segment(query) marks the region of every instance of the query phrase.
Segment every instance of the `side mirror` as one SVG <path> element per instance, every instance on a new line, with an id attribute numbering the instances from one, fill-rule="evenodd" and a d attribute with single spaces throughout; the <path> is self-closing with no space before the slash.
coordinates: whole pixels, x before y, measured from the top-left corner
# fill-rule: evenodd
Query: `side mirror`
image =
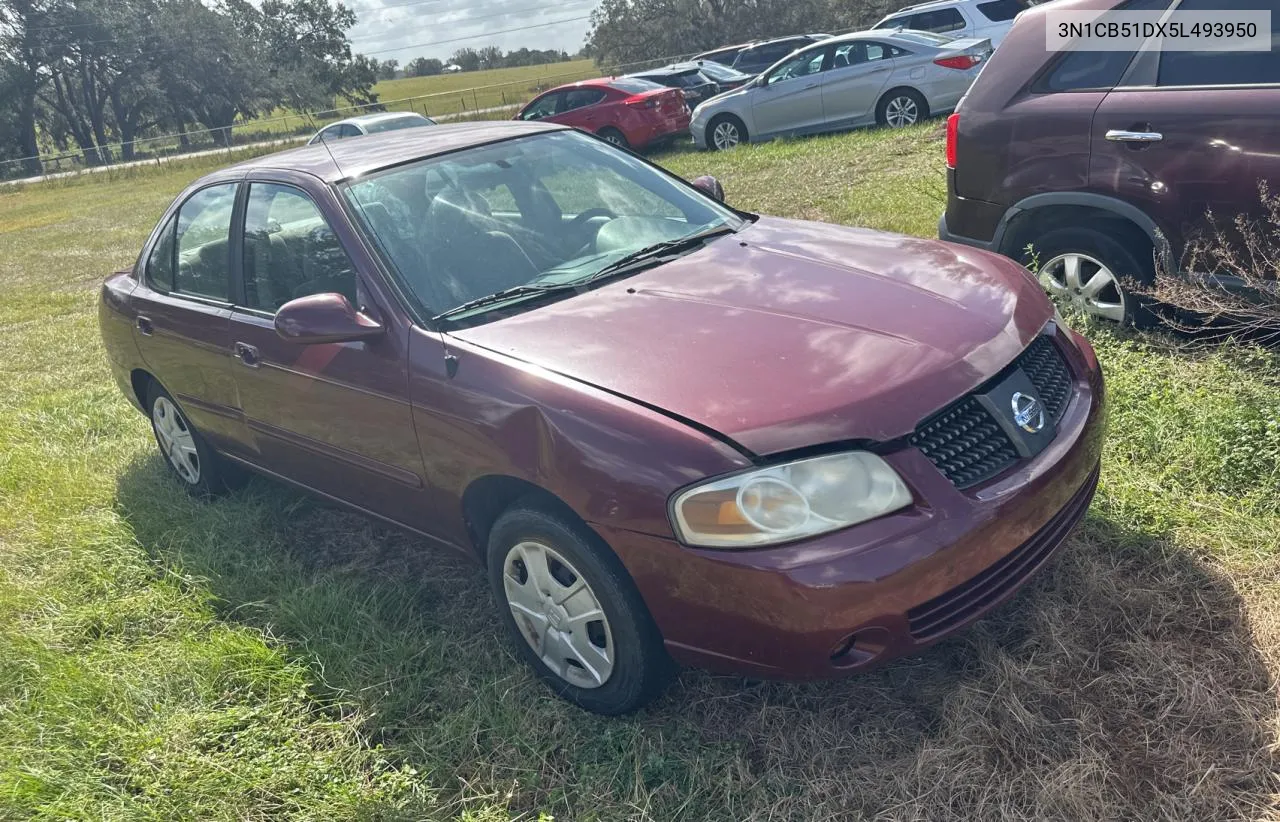
<path id="1" fill-rule="evenodd" d="M 714 176 L 704 175 L 694 179 L 691 184 L 720 203 L 725 201 L 725 193 L 722 185 Z"/>
<path id="2" fill-rule="evenodd" d="M 274 324 L 277 334 L 285 340 L 304 345 L 356 341 L 374 338 L 385 332 L 382 325 L 363 313 L 356 311 L 345 296 L 335 293 L 322 293 L 294 299 L 279 308 L 275 317 Z"/>

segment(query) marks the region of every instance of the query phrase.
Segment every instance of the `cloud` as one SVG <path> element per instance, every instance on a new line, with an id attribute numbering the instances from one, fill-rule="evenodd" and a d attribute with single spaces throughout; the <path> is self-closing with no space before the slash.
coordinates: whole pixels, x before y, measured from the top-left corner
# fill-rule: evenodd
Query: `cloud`
<path id="1" fill-rule="evenodd" d="M 358 24 L 349 31 L 353 51 L 371 55 L 381 60 L 395 59 L 404 64 L 418 56 L 446 59 L 459 48 L 495 45 L 506 51 L 525 47 L 533 49 L 561 49 L 572 54 L 582 47 L 589 25 L 585 19 L 551 25 L 557 21 L 586 17 L 596 5 L 596 0 L 433 0 L 350 0 L 346 3 L 358 15 Z"/>

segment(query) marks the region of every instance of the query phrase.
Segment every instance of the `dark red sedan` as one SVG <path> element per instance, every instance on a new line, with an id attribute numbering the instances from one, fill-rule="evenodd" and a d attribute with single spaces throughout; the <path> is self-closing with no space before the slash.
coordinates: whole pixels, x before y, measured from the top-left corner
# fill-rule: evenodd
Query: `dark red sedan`
<path id="1" fill-rule="evenodd" d="M 555 88 L 534 99 L 517 114 L 516 119 L 527 121 L 545 121 L 574 127 L 593 134 L 622 147 L 639 150 L 680 137 L 687 137 L 691 116 L 689 107 L 682 90 L 637 77 L 619 77 L 584 81 Z"/>
<path id="2" fill-rule="evenodd" d="M 164 213 L 133 269 L 110 277 L 102 289 L 100 327 L 119 386 L 151 419 L 161 450 L 180 483 L 202 495 L 235 486 L 246 468 L 293 484 L 477 558 L 487 567 L 500 618 L 530 664 L 561 696 L 602 714 L 632 710 L 658 693 L 676 662 L 754 676 L 807 678 L 840 676 L 928 646 L 1007 598 L 1049 559 L 1087 509 L 1097 481 L 1103 425 L 1103 381 L 1091 345 L 1061 323 L 1036 282 L 1013 261 L 984 252 L 872 231 L 762 217 L 727 207 L 710 177 L 690 184 L 594 137 L 554 126 L 512 123 L 444 126 L 306 148 L 254 160 L 201 178 Z"/>

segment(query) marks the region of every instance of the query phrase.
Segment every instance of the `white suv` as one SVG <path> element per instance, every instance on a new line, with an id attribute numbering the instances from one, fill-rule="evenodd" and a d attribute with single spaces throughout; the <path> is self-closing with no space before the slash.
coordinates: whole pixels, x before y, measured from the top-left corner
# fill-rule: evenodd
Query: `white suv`
<path id="1" fill-rule="evenodd" d="M 937 0 L 905 8 L 888 16 L 875 25 L 875 29 L 891 29 L 898 28 L 919 30 L 951 35 L 960 38 L 976 37 L 990 39 L 992 46 L 996 46 L 1010 29 L 1016 16 L 1032 4 L 1026 0 Z"/>

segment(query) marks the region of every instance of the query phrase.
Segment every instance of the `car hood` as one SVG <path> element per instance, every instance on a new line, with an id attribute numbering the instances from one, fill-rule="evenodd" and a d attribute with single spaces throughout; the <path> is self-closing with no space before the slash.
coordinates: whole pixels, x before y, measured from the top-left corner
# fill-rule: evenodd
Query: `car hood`
<path id="1" fill-rule="evenodd" d="M 453 334 L 462 340 L 640 402 L 713 431 L 760 455 L 838 441 L 895 439 L 911 432 L 919 422 L 997 373 L 1022 351 L 1052 316 L 1052 305 L 1024 269 L 1006 258 L 958 245 L 824 224 L 763 218 L 740 232 L 711 242 L 693 254 L 579 295 Z"/>

